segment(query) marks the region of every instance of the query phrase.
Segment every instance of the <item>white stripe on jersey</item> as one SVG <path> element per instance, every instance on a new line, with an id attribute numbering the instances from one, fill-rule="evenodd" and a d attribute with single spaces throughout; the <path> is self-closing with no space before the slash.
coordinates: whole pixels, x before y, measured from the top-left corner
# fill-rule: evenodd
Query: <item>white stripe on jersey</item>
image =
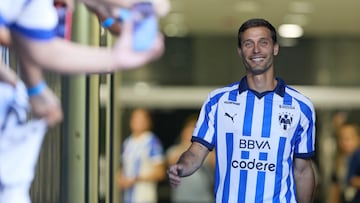
<path id="1" fill-rule="evenodd" d="M 210 149 L 215 148 L 217 157 L 215 184 L 216 202 L 296 202 L 295 187 L 292 166 L 294 157 L 310 158 L 315 152 L 315 113 L 312 103 L 305 97 L 289 87 L 280 79 L 275 90 L 261 95 L 247 88 L 246 77 L 239 82 L 216 90 L 210 93 L 208 98 L 202 107 L 192 140 L 202 143 Z"/>

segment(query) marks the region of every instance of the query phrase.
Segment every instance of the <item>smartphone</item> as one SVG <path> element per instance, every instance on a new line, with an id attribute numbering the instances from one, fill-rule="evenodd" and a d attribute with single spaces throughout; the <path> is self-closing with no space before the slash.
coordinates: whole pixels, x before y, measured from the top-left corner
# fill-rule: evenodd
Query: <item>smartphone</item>
<path id="1" fill-rule="evenodd" d="M 134 33 L 133 38 L 134 36 L 134 43 L 133 45 L 135 50 L 140 51 L 145 51 L 151 48 L 156 39 L 156 38 L 158 34 L 158 20 L 154 10 L 153 4 L 150 2 L 138 2 L 140 3 L 135 3 L 131 10 L 135 16 Z"/>

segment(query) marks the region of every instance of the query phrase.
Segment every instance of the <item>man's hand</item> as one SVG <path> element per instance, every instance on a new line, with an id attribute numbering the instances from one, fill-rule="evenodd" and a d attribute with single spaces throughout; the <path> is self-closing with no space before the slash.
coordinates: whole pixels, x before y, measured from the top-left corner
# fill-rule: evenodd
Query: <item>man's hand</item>
<path id="1" fill-rule="evenodd" d="M 33 115 L 37 118 L 44 118 L 47 122 L 49 126 L 49 127 L 53 127 L 62 121 L 63 117 L 63 114 L 60 102 L 58 99 L 50 89 L 47 88 L 38 95 L 34 96 L 31 96 L 29 99 L 32 109 Z"/>
<path id="2" fill-rule="evenodd" d="M 128 178 L 122 175 L 119 175 L 117 178 L 117 183 L 119 187 L 119 188 L 123 189 L 127 189 L 132 187 L 135 183 L 136 182 L 136 178 Z"/>
<path id="3" fill-rule="evenodd" d="M 154 41 L 154 42 L 149 50 L 143 51 L 138 51 L 134 50 L 133 45 L 133 20 L 128 20 L 123 23 L 120 36 L 114 47 L 114 52 L 116 60 L 116 67 L 123 69 L 129 69 L 136 68 L 157 59 L 163 54 L 164 50 L 164 37 L 160 32 Z"/>
<path id="4" fill-rule="evenodd" d="M 10 31 L 9 32 L 8 28 L 4 27 L 0 27 L 0 45 L 5 46 L 10 46 L 11 42 L 11 38 Z"/>
<path id="5" fill-rule="evenodd" d="M 168 178 L 170 186 L 175 188 L 181 184 L 181 179 L 182 169 L 181 165 L 176 164 L 171 166 L 170 166 L 168 170 L 167 171 Z"/>
<path id="6" fill-rule="evenodd" d="M 185 177 L 191 175 L 197 170 L 200 168 L 203 162 L 209 153 L 210 152 L 207 147 L 197 142 L 192 142 L 192 143 L 188 149 L 182 154 L 177 162 L 177 164 L 173 165 L 168 168 L 167 173 L 170 185 L 173 187 L 177 187 L 181 182 L 181 177 Z"/>

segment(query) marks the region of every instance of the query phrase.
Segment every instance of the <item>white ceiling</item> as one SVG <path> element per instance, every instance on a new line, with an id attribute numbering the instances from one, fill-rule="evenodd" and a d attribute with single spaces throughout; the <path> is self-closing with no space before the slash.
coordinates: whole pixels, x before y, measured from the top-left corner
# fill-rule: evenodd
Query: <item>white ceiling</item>
<path id="1" fill-rule="evenodd" d="M 360 37 L 360 0 L 170 0 L 172 5 L 172 10 L 170 14 L 161 20 L 164 32 L 174 36 L 179 36 L 188 34 L 197 35 L 234 35 L 242 22 L 250 18 L 256 17 L 264 18 L 268 20 L 276 27 L 284 23 L 296 23 L 301 25 L 304 30 L 304 37 L 313 36 L 317 37 L 321 36 L 355 36 Z"/>

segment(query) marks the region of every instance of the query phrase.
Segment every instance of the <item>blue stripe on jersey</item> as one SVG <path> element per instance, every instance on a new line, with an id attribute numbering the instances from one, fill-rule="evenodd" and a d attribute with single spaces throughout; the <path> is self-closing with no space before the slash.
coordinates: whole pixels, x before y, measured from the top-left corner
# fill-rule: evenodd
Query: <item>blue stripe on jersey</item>
<path id="1" fill-rule="evenodd" d="M 214 129 L 216 129 L 218 128 L 218 110 L 217 108 L 215 112 L 214 123 Z M 211 142 L 212 146 L 212 147 L 216 145 L 216 140 L 218 133 L 216 130 L 214 131 L 214 135 Z M 212 150 L 212 148 L 210 149 L 209 147 L 209 150 Z"/>
<path id="2" fill-rule="evenodd" d="M 12 24 L 10 27 L 11 30 L 18 32 L 26 36 L 27 37 L 38 40 L 49 40 L 53 38 L 54 38 L 55 34 L 55 29 L 56 28 L 47 30 L 45 29 L 29 29 L 22 26 L 20 26 L 16 24 Z"/>
<path id="3" fill-rule="evenodd" d="M 272 117 L 273 99 L 274 95 L 272 92 L 271 94 L 267 94 L 264 99 L 264 109 L 263 120 L 262 129 L 262 133 L 261 137 L 266 137 L 266 138 L 270 137 L 271 123 Z"/>
<path id="4" fill-rule="evenodd" d="M 299 153 L 298 146 L 297 144 L 301 141 L 301 134 L 303 133 L 304 129 L 301 125 L 298 125 L 296 131 L 295 130 L 294 142 L 295 150 L 295 154 Z"/>
<path id="5" fill-rule="evenodd" d="M 255 202 L 263 202 L 264 193 L 265 183 L 265 177 L 266 173 L 263 171 L 259 171 L 257 175 L 256 191 L 255 198 Z"/>
<path id="6" fill-rule="evenodd" d="M 4 18 L 0 15 L 0 28 L 2 26 L 6 26 L 7 23 L 6 22 Z"/>
<path id="7" fill-rule="evenodd" d="M 220 181 L 220 173 L 219 168 L 220 168 L 218 164 L 219 164 L 219 156 L 217 155 L 214 157 L 216 158 L 215 175 L 214 190 L 214 194 L 217 194 L 218 189 L 220 184 L 219 179 Z M 217 153 L 219 152 L 214 152 Z"/>
<path id="8" fill-rule="evenodd" d="M 253 111 L 254 107 L 255 95 L 250 91 L 247 92 L 246 104 L 244 117 L 243 134 L 245 136 L 251 136 L 251 129 L 252 125 Z"/>
<path id="9" fill-rule="evenodd" d="M 240 170 L 240 172 L 239 191 L 240 191 L 242 192 L 238 192 L 238 203 L 245 203 L 246 191 L 246 186 L 248 174 L 248 171 L 246 170 Z"/>
<path id="10" fill-rule="evenodd" d="M 231 165 L 231 159 L 233 151 L 233 133 L 226 133 L 226 144 L 227 148 L 226 150 L 226 154 L 228 158 L 227 159 L 227 167 L 230 167 Z M 222 198 L 222 202 L 226 202 L 228 199 L 230 190 L 229 185 L 230 187 L 230 171 L 232 170 L 226 170 L 225 178 L 224 183 L 224 189 Z"/>
<path id="11" fill-rule="evenodd" d="M 237 99 L 238 93 L 238 89 L 235 89 L 229 92 L 228 100 L 229 99 L 231 101 L 236 101 Z"/>
<path id="12" fill-rule="evenodd" d="M 157 137 L 153 136 L 152 135 L 150 142 L 148 144 L 151 146 L 147 146 L 150 148 L 149 155 L 152 159 L 154 157 L 161 156 L 163 153 L 163 149 L 160 141 Z"/>
<path id="13" fill-rule="evenodd" d="M 264 193 L 265 183 L 265 179 L 266 173 L 263 171 L 259 171 L 257 177 L 256 191 L 255 198 L 255 202 L 263 202 Z M 259 155 L 259 160 L 266 161 L 267 161 L 268 157 L 268 153 L 264 152 L 260 152 Z"/>
<path id="14" fill-rule="evenodd" d="M 132 187 L 130 188 L 126 190 L 125 190 L 127 194 L 126 201 L 133 202 L 134 200 L 134 187 Z"/>
<path id="15" fill-rule="evenodd" d="M 280 203 L 280 198 L 279 200 L 281 189 L 281 182 L 283 170 L 282 160 L 283 158 L 285 148 L 286 138 L 284 137 L 280 137 L 278 147 L 277 158 L 275 182 L 274 183 L 274 189 L 273 202 L 276 203 Z"/>
<path id="16" fill-rule="evenodd" d="M 286 105 L 292 105 L 292 96 L 287 93 L 285 93 L 283 99 L 283 104 Z"/>
<path id="17" fill-rule="evenodd" d="M 291 193 L 291 189 L 290 191 L 291 185 L 291 181 L 292 179 L 291 174 L 289 174 L 286 180 L 288 190 L 287 191 L 285 195 L 285 197 L 287 201 L 285 202 L 290 202 L 292 194 Z M 290 156 L 287 161 L 288 164 L 291 169 L 293 168 L 292 160 Z M 293 187 L 293 191 L 296 191 L 296 188 Z"/>
<path id="18" fill-rule="evenodd" d="M 238 202 L 244 203 L 245 202 L 246 192 L 246 185 L 248 181 L 248 171 L 246 170 L 240 170 L 239 185 L 239 191 L 241 191 L 242 192 L 238 192 Z M 249 159 L 250 157 L 250 152 L 248 151 L 242 151 L 240 157 L 242 159 Z"/>

